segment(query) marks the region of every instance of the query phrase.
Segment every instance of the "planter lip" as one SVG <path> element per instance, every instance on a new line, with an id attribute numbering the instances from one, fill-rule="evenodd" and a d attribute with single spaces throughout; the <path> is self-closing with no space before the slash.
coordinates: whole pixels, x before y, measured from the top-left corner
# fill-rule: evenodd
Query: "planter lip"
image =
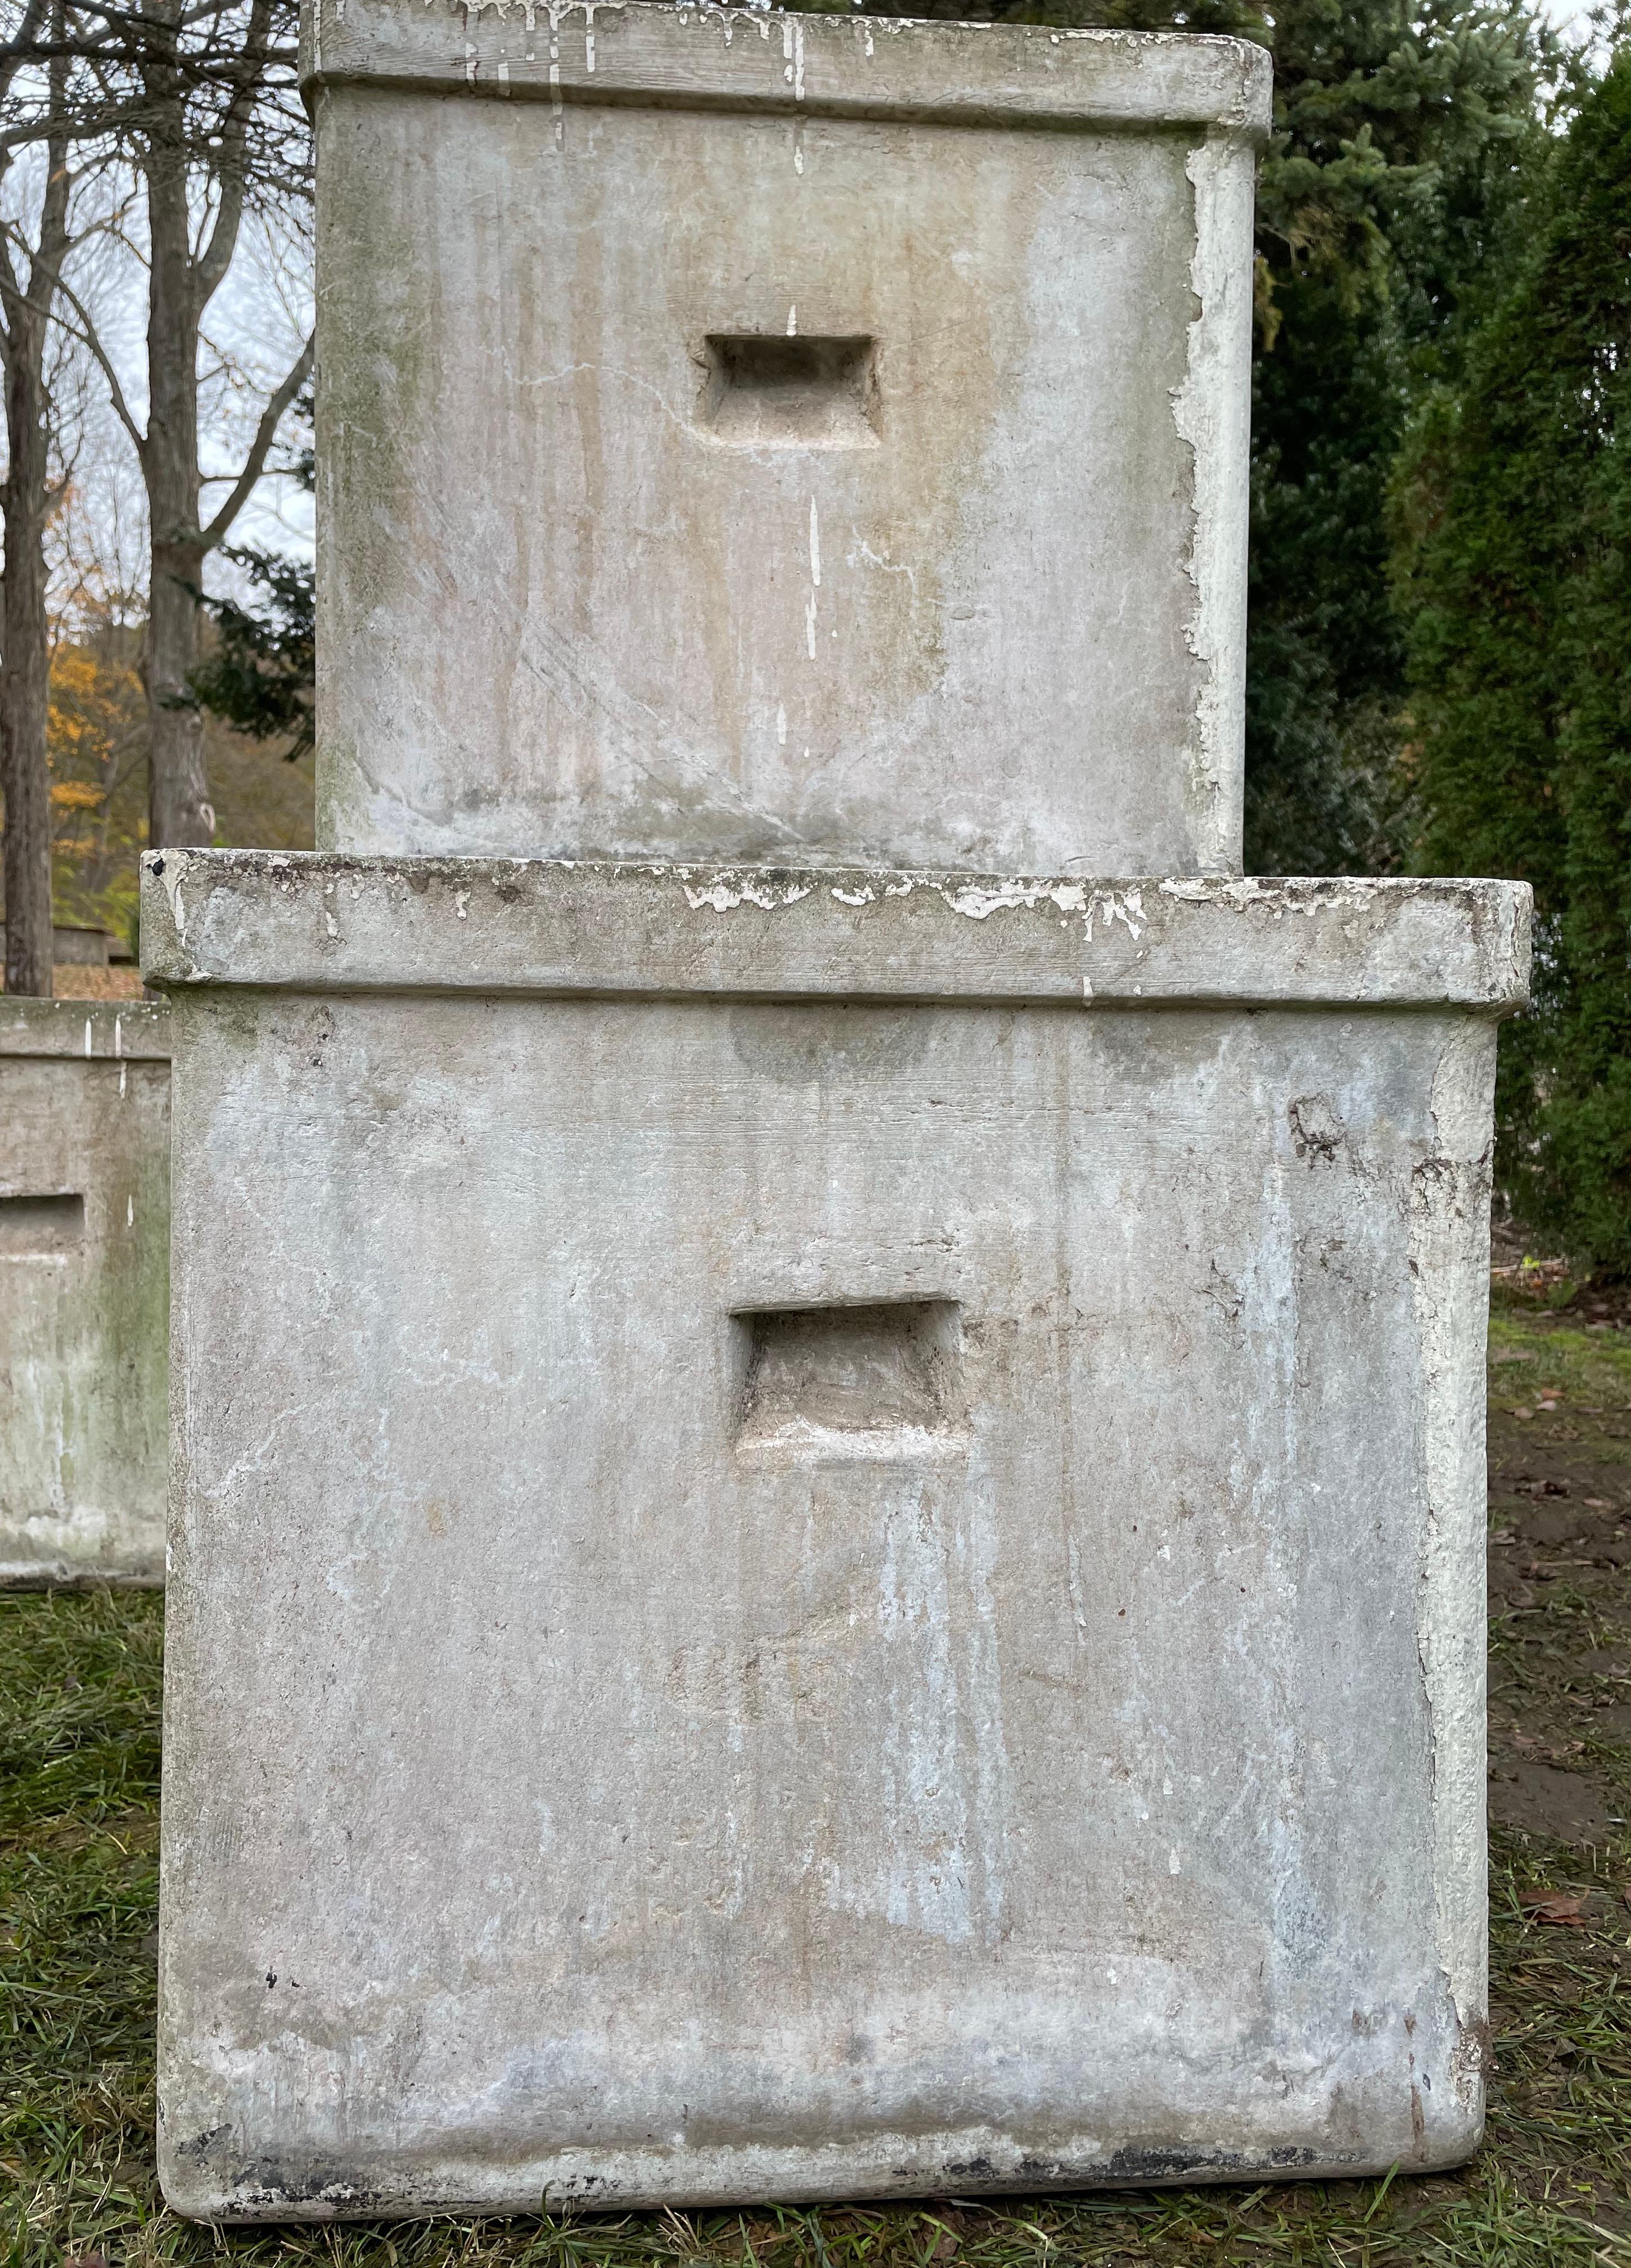
<path id="1" fill-rule="evenodd" d="M 0 1057 L 92 1060 L 168 1061 L 171 1054 L 169 1002 L 163 1000 L 96 1000 L 0 995 Z"/>
<path id="2" fill-rule="evenodd" d="M 309 0 L 302 17 L 299 83 L 309 104 L 322 87 L 371 85 L 513 99 L 699 109 L 1003 127 L 1223 129 L 1259 143 L 1269 133 L 1272 65 L 1267 48 L 1233 36 L 792 13 L 696 0 L 476 0 L 466 10 L 430 0 Z"/>
<path id="3" fill-rule="evenodd" d="M 1527 885 L 1491 880 L 1009 877 L 868 867 L 706 865 L 172 850 L 143 858 L 143 975 L 179 995 L 214 987 L 323 992 L 975 1002 L 1123 1009 L 1207 1005 L 1460 1009 L 1500 1016 L 1523 1006 L 1529 987 L 1532 897 Z"/>

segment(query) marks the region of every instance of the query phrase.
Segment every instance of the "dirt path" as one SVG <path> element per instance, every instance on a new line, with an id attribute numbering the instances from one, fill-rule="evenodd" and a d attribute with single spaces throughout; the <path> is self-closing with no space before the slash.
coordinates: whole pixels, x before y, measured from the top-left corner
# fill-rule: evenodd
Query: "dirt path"
<path id="1" fill-rule="evenodd" d="M 1623 1995 L 1631 1952 L 1631 1302 L 1588 1295 L 1551 1312 L 1537 1299 L 1508 1294 L 1491 1316 L 1489 1381 L 1490 1644 L 1489 1787 L 1493 1858 L 1504 1865 L 1493 1887 L 1497 1947 L 1492 2019 L 1497 2052 L 1496 2120 L 1519 2133 L 1534 2118 L 1565 2121 L 1594 2076 L 1624 2080 Z M 1609 2230 L 1631 2228 L 1622 2161 L 1605 2163 L 1585 2146 L 1571 2183 L 1581 2208 Z M 1502 1960 L 1502 1890 L 1523 1918 L 1509 1913 Z"/>

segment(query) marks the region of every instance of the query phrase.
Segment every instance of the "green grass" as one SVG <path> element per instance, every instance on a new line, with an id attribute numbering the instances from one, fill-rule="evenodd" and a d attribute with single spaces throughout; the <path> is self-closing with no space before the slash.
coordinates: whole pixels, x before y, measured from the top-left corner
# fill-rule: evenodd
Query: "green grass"
<path id="1" fill-rule="evenodd" d="M 154 1933 L 162 1602 L 146 1594 L 0 1596 L 0 2268 L 104 2254 L 109 2262 L 309 2262 L 334 2268 L 631 2267 L 634 2263 L 699 2261 L 800 2268 L 1046 2268 L 1052 2263 L 1152 2268 L 1195 2260 L 1351 2268 L 1631 2268 L 1631 1840 L 1583 1852 L 1508 1831 L 1494 1848 L 1492 1943 L 1497 2062 L 1486 2149 L 1470 2169 L 1427 2179 L 1114 2194 L 916 2206 L 412 2223 L 217 2231 L 181 2222 L 163 2209 L 152 2172 Z M 1491 1352 L 1533 1359 L 1492 1365 L 1492 1434 L 1537 1467 L 1613 1470 L 1631 1446 L 1631 1346 L 1533 1312 L 1495 1317 Z M 1593 1659 L 1631 1644 L 1631 1569 L 1551 1583 L 1533 1607 L 1502 1616 L 1495 1638 L 1507 1705 L 1552 1740 L 1583 1723 L 1579 1762 L 1606 1788 L 1631 1790 L 1631 1744 L 1596 1731 L 1606 1719 Z M 1524 1918 L 1519 1898 L 1534 1886 L 1591 1894 L 1587 1928 L 1541 1926 Z M 1559 1413 L 1521 1419 L 1544 1385 L 1562 1390 Z"/>

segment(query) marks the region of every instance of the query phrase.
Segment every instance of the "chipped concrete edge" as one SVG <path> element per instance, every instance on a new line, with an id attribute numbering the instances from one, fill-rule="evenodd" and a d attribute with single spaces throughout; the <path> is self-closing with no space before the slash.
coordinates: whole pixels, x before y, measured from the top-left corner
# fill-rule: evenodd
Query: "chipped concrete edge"
<path id="1" fill-rule="evenodd" d="M 173 993 L 201 986 L 277 986 L 306 990 L 1006 1000 L 1096 1005 L 1204 1002 L 1451 1005 L 1502 1015 L 1521 1006 L 1528 995 L 1530 900 L 1527 886 L 1500 881 L 1034 878 L 915 871 L 665 865 L 227 851 L 165 851 L 143 860 L 143 975 Z"/>

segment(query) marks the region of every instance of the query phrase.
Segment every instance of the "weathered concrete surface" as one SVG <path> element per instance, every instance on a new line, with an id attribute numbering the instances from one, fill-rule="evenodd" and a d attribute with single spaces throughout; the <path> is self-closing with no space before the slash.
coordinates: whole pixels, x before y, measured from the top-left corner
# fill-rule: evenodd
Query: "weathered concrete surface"
<path id="1" fill-rule="evenodd" d="M 1510 883 L 1458 880 L 1151 880 L 1125 882 L 897 872 L 643 866 L 479 859 L 391 859 L 211 850 L 165 852 L 144 862 L 144 954 L 149 982 L 165 985 L 286 985 L 301 989 L 745 995 L 1130 1003 L 1150 997 L 1199 1002 L 1429 1005 L 1509 1010 L 1526 997 L 1532 893 Z"/>
<path id="2" fill-rule="evenodd" d="M 0 999 L 0 1583 L 162 1582 L 165 1568 L 169 1158 L 169 1012 L 162 1005 Z"/>
<path id="3" fill-rule="evenodd" d="M 254 863 L 164 854 L 142 924 L 178 1018 L 175 1394 L 180 1450 L 169 1616 L 160 2043 L 162 2178 L 181 2211 L 227 2218 L 905 2193 L 1438 2166 L 1467 2155 L 1481 2130 L 1484 2023 L 1482 1342 L 1494 1017 L 1525 978 L 1521 889 L 1345 885 L 1322 912 L 1230 887 L 1154 899 L 1142 996 L 1028 1005 L 1057 929 L 1084 966 L 1085 915 L 1022 903 L 973 920 L 934 885 L 847 910 L 887 939 L 904 917 L 1024 968 L 974 1001 L 855 998 L 829 895 L 766 907 L 740 873 L 717 903 L 650 876 L 503 877 L 499 868 L 335 870 Z M 571 887 L 591 965 L 602 909 L 645 903 L 655 967 L 684 971 L 678 934 L 803 927 L 798 998 L 521 997 L 527 953 L 551 966 L 550 889 Z M 398 891 L 415 983 L 440 965 L 444 997 L 380 990 L 379 927 Z M 1226 921 L 1239 925 L 1229 1005 L 1195 1005 L 1183 971 Z M 1298 994 L 1291 972 L 1317 939 L 1324 984 L 1370 987 L 1363 1005 Z M 1392 1001 L 1376 976 L 1388 919 L 1417 924 Z M 1445 1005 L 1434 945 L 1463 986 L 1486 952 L 1479 1007 Z"/>
<path id="4" fill-rule="evenodd" d="M 908 864 L 1006 873 L 1186 873 L 1238 871 L 1253 179 L 1268 116 L 1268 58 L 1252 44 L 1194 37 L 869 21 L 628 4 L 447 8 L 417 0 L 318 0 L 305 47 L 318 145 L 319 843 L 353 851 Z"/>

